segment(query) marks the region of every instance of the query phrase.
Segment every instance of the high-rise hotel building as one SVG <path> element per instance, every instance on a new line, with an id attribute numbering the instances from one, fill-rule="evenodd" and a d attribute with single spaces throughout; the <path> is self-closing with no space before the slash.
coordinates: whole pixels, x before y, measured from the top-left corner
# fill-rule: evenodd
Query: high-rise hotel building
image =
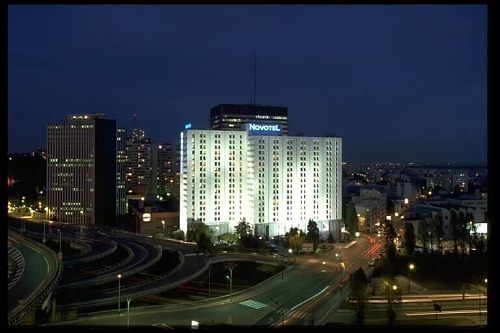
<path id="1" fill-rule="evenodd" d="M 47 201 L 48 213 L 50 217 L 55 217 L 58 221 L 76 224 L 109 224 L 114 225 L 116 221 L 117 193 L 117 132 L 115 120 L 107 119 L 101 114 L 81 114 L 79 115 L 69 115 L 66 123 L 50 124 L 47 131 Z"/>
<path id="2" fill-rule="evenodd" d="M 281 136 L 282 130 L 279 124 L 258 124 L 248 123 L 245 131 L 201 130 L 186 130 L 181 133 L 181 174 L 180 227 L 185 231 L 190 223 L 202 222 L 210 226 L 216 234 L 234 231 L 234 228 L 243 218 L 252 225 L 257 234 L 269 236 L 283 235 L 292 227 L 298 227 L 305 230 L 309 219 L 316 221 L 322 234 L 337 228 L 342 216 L 341 189 L 342 180 L 341 176 L 342 146 L 340 138 L 324 137 Z"/>
<path id="3" fill-rule="evenodd" d="M 272 106 L 268 105 L 248 104 L 220 104 L 210 109 L 210 119 L 211 129 L 216 130 L 244 130 L 247 123 L 272 124 L 278 124 L 280 127 L 282 135 L 288 135 L 288 111 L 287 107 Z"/>

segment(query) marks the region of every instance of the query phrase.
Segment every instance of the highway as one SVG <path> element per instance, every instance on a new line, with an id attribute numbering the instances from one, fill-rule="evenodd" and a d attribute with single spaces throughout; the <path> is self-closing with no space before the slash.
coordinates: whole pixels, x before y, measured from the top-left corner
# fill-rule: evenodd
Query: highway
<path id="1" fill-rule="evenodd" d="M 63 323 L 73 325 L 126 325 L 128 320 L 130 325 L 154 325 L 163 323 L 172 326 L 185 326 L 190 324 L 192 319 L 204 324 L 234 324 L 247 326 L 252 325 L 280 325 L 282 321 L 286 325 L 301 325 L 322 318 L 316 318 L 316 312 L 320 312 L 321 305 L 325 303 L 325 298 L 335 299 L 335 295 L 340 292 L 340 278 L 342 274 L 344 284 L 348 280 L 349 274 L 361 265 L 368 266 L 369 249 L 380 248 L 378 244 L 371 244 L 367 238 L 361 237 L 355 245 L 347 249 L 342 250 L 342 261 L 347 269 L 342 270 L 341 261 L 336 259 L 333 253 L 328 253 L 319 258 L 313 256 L 288 258 L 289 263 L 296 262 L 284 271 L 261 283 L 244 291 L 227 296 L 196 302 L 190 302 L 150 307 L 134 308 L 132 302 L 129 316 L 125 316 L 122 310 L 122 316 L 118 316 L 117 311 L 107 311 L 97 314 L 90 314 L 81 319 Z M 345 297 L 347 291 L 343 289 Z"/>
<path id="2" fill-rule="evenodd" d="M 24 269 L 17 282 L 8 292 L 8 305 L 9 321 L 22 313 L 25 307 L 27 307 L 41 295 L 49 287 L 53 287 L 60 277 L 61 270 L 55 253 L 40 245 L 13 232 L 9 231 L 9 240 L 11 243 L 22 256 L 24 261 Z"/>
<path id="3" fill-rule="evenodd" d="M 412 325 L 417 324 L 422 325 L 422 319 L 428 320 L 428 325 L 440 325 L 467 326 L 479 324 L 479 319 L 481 324 L 486 324 L 487 308 L 487 296 L 482 294 L 480 299 L 478 294 L 466 294 L 464 300 L 462 294 L 427 294 L 415 296 L 404 296 L 401 303 L 395 308 L 397 315 L 395 325 Z M 387 306 L 387 301 L 380 298 L 370 299 L 366 307 L 366 325 L 387 325 L 387 320 L 386 310 Z M 343 324 L 354 324 L 354 310 L 342 309 L 332 315 L 328 320 L 330 323 Z M 441 307 L 441 312 L 434 311 L 433 303 L 438 303 Z"/>

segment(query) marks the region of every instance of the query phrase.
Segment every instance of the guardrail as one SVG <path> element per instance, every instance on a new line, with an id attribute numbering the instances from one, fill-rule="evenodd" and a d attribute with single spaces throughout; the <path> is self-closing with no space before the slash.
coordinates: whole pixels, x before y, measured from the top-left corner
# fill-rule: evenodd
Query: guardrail
<path id="1" fill-rule="evenodd" d="M 63 264 L 66 266 L 75 264 L 84 263 L 97 260 L 109 255 L 115 252 L 117 248 L 117 242 L 111 240 L 112 247 L 109 249 L 91 256 L 86 256 L 82 258 L 77 258 L 68 260 L 64 260 Z"/>
<path id="2" fill-rule="evenodd" d="M 263 263 L 272 265 L 277 266 L 281 265 L 281 261 L 274 257 L 255 254 L 235 253 L 229 253 L 225 254 L 216 254 L 211 256 L 212 263 L 216 263 L 221 262 L 233 260 L 236 261 L 251 261 L 259 263 Z"/>
<path id="3" fill-rule="evenodd" d="M 127 251 L 127 257 L 123 260 L 112 265 L 109 265 L 103 268 L 90 272 L 78 275 L 71 278 L 68 282 L 63 285 L 58 286 L 58 289 L 62 289 L 67 287 L 68 285 L 73 286 L 74 283 L 77 283 L 87 279 L 87 277 L 98 275 L 110 271 L 114 270 L 119 267 L 123 266 L 130 262 L 135 256 L 131 248 L 123 244 L 119 244 Z M 81 281 L 74 281 L 79 280 Z"/>
<path id="4" fill-rule="evenodd" d="M 14 269 L 11 275 L 9 275 L 9 280 L 13 274 L 13 278 L 8 282 L 8 290 L 10 290 L 17 282 L 21 276 L 24 270 L 25 265 L 25 261 L 23 256 L 22 255 L 19 250 L 18 250 L 13 246 L 9 244 L 8 247 L 8 256 L 14 263 Z"/>
<path id="5" fill-rule="evenodd" d="M 65 288 L 73 286 L 79 286 L 96 284 L 100 284 L 113 281 L 117 277 L 113 274 L 109 274 L 104 276 L 94 278 L 81 281 L 73 282 L 66 284 L 63 287 Z M 157 246 L 156 251 L 156 256 L 151 260 L 147 263 L 142 266 L 138 264 L 133 268 L 120 273 L 124 277 L 132 275 L 140 271 L 148 268 L 157 263 L 161 259 L 162 253 L 162 248 Z"/>
<path id="6" fill-rule="evenodd" d="M 44 288 L 42 292 L 37 295 L 31 295 L 25 303 L 26 305 L 16 311 L 16 310 L 9 314 L 8 318 L 8 322 L 9 326 L 13 326 L 19 324 L 24 317 L 34 309 L 42 305 L 44 301 L 50 298 L 51 294 L 53 290 L 56 286 L 60 279 L 62 275 L 62 266 L 60 262 L 56 253 L 50 249 L 35 242 L 26 237 L 22 237 L 23 244 L 29 244 L 34 247 L 44 251 L 50 254 L 55 263 L 56 267 L 54 275 L 50 281 L 47 287 Z M 20 235 L 17 237 L 21 237 Z"/>

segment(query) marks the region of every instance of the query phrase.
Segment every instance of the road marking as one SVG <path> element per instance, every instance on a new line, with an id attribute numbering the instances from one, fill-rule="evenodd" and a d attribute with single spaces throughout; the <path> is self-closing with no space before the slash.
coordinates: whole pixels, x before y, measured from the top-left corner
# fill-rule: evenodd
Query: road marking
<path id="1" fill-rule="evenodd" d="M 255 309 L 260 309 L 258 308 L 266 307 L 267 305 L 257 301 L 251 300 L 246 300 L 248 301 L 240 302 L 239 304 L 251 307 Z"/>
<path id="2" fill-rule="evenodd" d="M 407 313 L 406 316 L 428 316 L 456 314 L 477 314 L 480 312 L 477 310 L 454 310 L 452 311 L 433 312 L 423 312 L 411 313 Z M 487 310 L 481 310 L 481 313 L 487 313 Z"/>
<path id="3" fill-rule="evenodd" d="M 321 290 L 321 291 L 307 299 L 293 307 L 289 310 L 292 311 L 301 305 L 316 297 L 322 293 L 327 289 L 330 287 L 328 286 L 327 286 Z"/>

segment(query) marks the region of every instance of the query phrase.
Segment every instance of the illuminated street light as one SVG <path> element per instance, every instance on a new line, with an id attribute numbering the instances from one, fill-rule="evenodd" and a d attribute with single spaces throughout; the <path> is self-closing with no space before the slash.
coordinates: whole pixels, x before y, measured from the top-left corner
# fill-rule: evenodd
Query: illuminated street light
<path id="1" fill-rule="evenodd" d="M 165 237 L 166 237 L 165 232 L 165 221 L 163 220 L 160 222 L 162 223 L 163 235 Z"/>
<path id="2" fill-rule="evenodd" d="M 355 232 L 355 236 L 358 238 L 360 236 L 360 232 Z"/>
<path id="3" fill-rule="evenodd" d="M 62 256 L 61 245 L 62 241 L 61 243 L 61 233 L 60 229 L 57 229 L 59 234 L 59 251 L 58 256 L 60 260 L 62 260 Z"/>
<path id="4" fill-rule="evenodd" d="M 120 308 L 120 297 L 121 281 L 122 275 L 120 274 L 117 275 L 118 281 L 118 314 L 122 314 L 119 312 L 121 311 Z"/>
<path id="5" fill-rule="evenodd" d="M 415 269 L 415 265 L 412 263 L 410 264 L 409 265 L 409 276 L 408 283 L 409 291 L 409 295 L 411 292 L 411 274 L 414 269 Z"/>
<path id="6" fill-rule="evenodd" d="M 43 237 L 42 241 L 45 246 L 46 241 L 45 232 L 45 220 L 42 220 L 43 228 Z"/>
<path id="7" fill-rule="evenodd" d="M 290 255 L 292 255 L 293 251 L 290 247 L 288 251 Z M 296 262 L 295 253 L 294 255 L 293 253 L 294 259 L 294 265 Z"/>

